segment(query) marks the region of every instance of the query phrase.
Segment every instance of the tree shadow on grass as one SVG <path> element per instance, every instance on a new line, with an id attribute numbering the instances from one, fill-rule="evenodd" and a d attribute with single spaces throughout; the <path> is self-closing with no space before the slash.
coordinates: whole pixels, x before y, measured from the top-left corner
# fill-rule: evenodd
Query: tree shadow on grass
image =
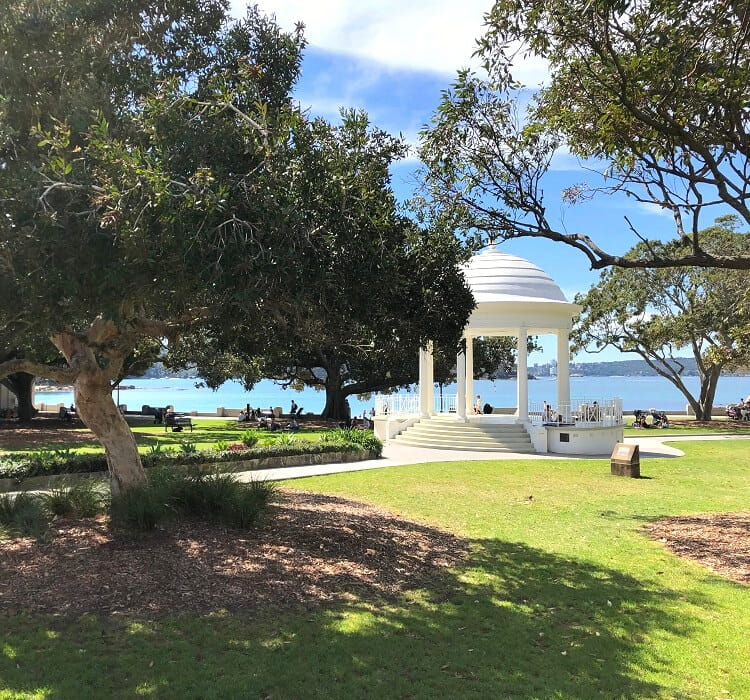
<path id="1" fill-rule="evenodd" d="M 562 557 L 523 544 L 494 540 L 475 540 L 467 561 L 405 588 L 396 596 L 384 596 L 380 582 L 341 572 L 334 580 L 345 594 L 322 604 L 301 600 L 292 609 L 262 604 L 250 618 L 246 611 L 200 615 L 181 614 L 155 618 L 131 614 L 60 619 L 7 617 L 0 626 L 0 686 L 20 696 L 45 687 L 54 698 L 131 697 L 140 692 L 156 697 L 205 698 L 271 697 L 276 698 L 498 698 L 681 697 L 680 691 L 645 679 L 668 666 L 649 641 L 691 634 L 692 627 L 686 611 L 689 605 L 709 606 L 706 600 L 647 584 L 620 571 Z M 371 548 L 386 545 L 394 538 L 396 517 L 366 532 L 372 521 L 348 512 L 343 531 L 330 524 L 295 541 L 299 551 L 289 561 L 290 568 L 319 552 L 330 561 L 342 555 L 344 530 L 359 543 L 351 561 L 372 561 Z M 410 566 L 410 557 L 395 560 L 395 571 Z M 414 524 L 426 537 L 432 529 Z M 285 573 L 276 561 L 273 576 Z"/>

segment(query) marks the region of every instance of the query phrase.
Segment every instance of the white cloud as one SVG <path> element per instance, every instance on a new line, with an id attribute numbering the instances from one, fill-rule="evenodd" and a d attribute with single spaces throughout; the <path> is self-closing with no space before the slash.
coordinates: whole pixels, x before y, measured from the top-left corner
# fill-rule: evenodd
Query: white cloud
<path id="1" fill-rule="evenodd" d="M 274 13 L 283 29 L 291 29 L 299 20 L 306 25 L 305 35 L 310 44 L 318 48 L 364 58 L 392 68 L 419 70 L 452 75 L 462 67 L 478 67 L 478 60 L 472 58 L 477 38 L 483 33 L 483 16 L 492 6 L 492 0 L 465 0 L 459 4 L 452 0 L 360 0 L 258 0 L 257 4 L 264 12 Z M 514 76 L 531 85 L 537 85 L 546 75 L 546 65 L 536 59 L 519 60 Z M 240 0 L 232 0 L 232 9 L 235 17 L 244 14 L 245 3 Z"/>
<path id="2" fill-rule="evenodd" d="M 672 219 L 674 215 L 672 211 L 655 203 L 649 202 L 638 202 L 637 205 L 640 210 L 645 213 L 654 215 L 663 216 Z"/>

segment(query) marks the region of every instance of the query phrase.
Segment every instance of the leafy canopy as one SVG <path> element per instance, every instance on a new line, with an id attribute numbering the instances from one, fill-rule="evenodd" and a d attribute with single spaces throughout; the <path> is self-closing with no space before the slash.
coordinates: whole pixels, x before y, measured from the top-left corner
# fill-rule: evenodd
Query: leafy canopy
<path id="1" fill-rule="evenodd" d="M 628 268 L 696 265 L 750 269 L 750 255 L 711 248 L 701 236 L 708 217 L 731 212 L 750 225 L 750 179 L 747 84 L 750 79 L 750 10 L 746 3 L 684 0 L 497 0 L 486 18 L 486 34 L 480 39 L 478 51 L 488 71 L 485 79 L 464 70 L 444 97 L 424 135 L 422 153 L 426 166 L 426 205 L 461 229 L 492 239 L 534 236 L 564 243 L 585 253 L 593 269 L 616 265 Z M 636 229 L 626 217 L 620 228 L 646 243 L 628 256 L 618 254 L 614 237 L 595 240 L 592 232 L 568 232 L 548 214 L 543 184 L 554 153 L 563 146 L 600 169 L 602 177 L 570 187 L 562 195 L 571 204 L 602 194 L 624 193 L 637 201 L 666 210 L 674 219 L 674 234 L 684 245 L 668 248 L 659 245 L 659 235 Z M 513 79 L 514 64 L 531 54 L 549 63 L 550 79 L 532 94 Z"/>

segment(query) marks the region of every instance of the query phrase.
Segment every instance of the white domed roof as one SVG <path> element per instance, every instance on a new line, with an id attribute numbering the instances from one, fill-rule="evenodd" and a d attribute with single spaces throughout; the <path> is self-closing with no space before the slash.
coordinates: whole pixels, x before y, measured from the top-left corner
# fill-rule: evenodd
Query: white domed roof
<path id="1" fill-rule="evenodd" d="M 466 280 L 473 293 L 476 303 L 512 301 L 568 303 L 561 289 L 545 272 L 528 260 L 512 255 L 502 253 L 493 246 L 474 256 L 463 268 Z"/>

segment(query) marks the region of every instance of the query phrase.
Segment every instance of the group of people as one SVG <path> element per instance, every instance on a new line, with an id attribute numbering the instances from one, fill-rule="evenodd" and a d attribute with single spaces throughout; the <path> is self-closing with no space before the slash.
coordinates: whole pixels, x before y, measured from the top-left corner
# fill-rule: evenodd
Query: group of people
<path id="1" fill-rule="evenodd" d="M 301 429 L 297 417 L 301 415 L 303 409 L 292 399 L 290 411 L 290 420 L 286 426 L 281 425 L 277 420 L 276 410 L 275 412 L 272 406 L 265 410 L 260 408 L 252 408 L 249 403 L 240 412 L 237 419 L 239 423 L 250 422 L 257 422 L 258 427 L 274 431 L 279 430 L 290 430 L 295 431 Z"/>
<path id="2" fill-rule="evenodd" d="M 732 420 L 750 420 L 750 395 L 746 399 L 741 398 L 737 404 L 727 406 L 726 411 L 728 418 Z"/>

